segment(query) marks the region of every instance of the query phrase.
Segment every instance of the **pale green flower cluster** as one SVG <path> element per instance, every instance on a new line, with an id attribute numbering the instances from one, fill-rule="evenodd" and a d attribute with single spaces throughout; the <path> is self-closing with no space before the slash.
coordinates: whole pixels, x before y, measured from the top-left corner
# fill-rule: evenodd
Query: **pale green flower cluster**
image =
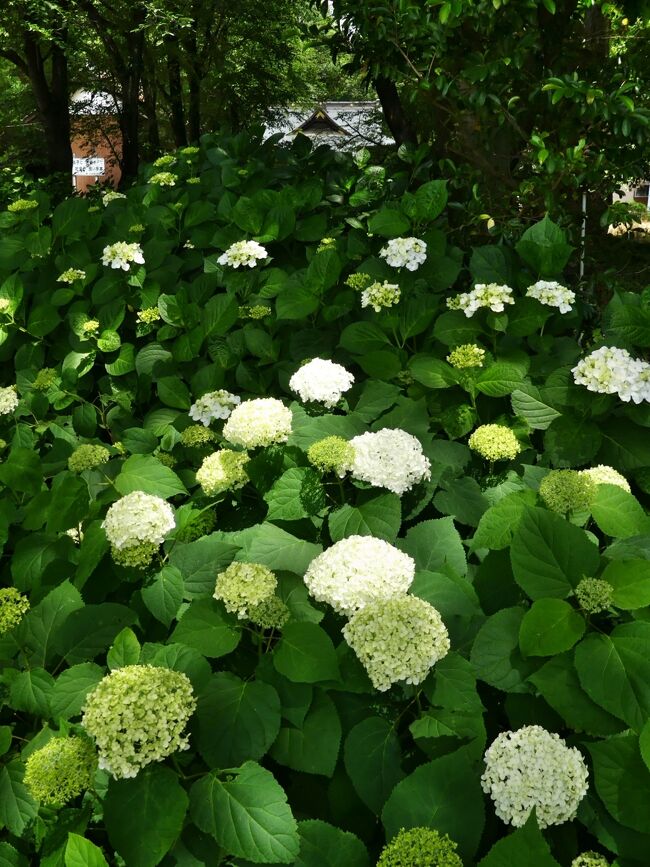
<path id="1" fill-rule="evenodd" d="M 264 629 L 282 629 L 290 617 L 290 612 L 285 602 L 275 595 L 265 599 L 256 605 L 249 608 L 248 617 L 252 623 Z"/>
<path id="2" fill-rule="evenodd" d="M 83 325 L 82 329 L 85 333 L 90 334 L 94 334 L 99 330 L 100 324 L 98 320 L 92 319 L 88 319 Z"/>
<path id="3" fill-rule="evenodd" d="M 17 407 L 19 403 L 19 398 L 15 386 L 10 386 L 8 387 L 0 388 L 0 415 L 6 415 L 12 413 Z"/>
<path id="4" fill-rule="evenodd" d="M 599 613 L 611 607 L 613 603 L 613 587 L 606 580 L 589 577 L 583 577 L 576 587 L 575 594 L 581 609 L 591 614 Z"/>
<path id="5" fill-rule="evenodd" d="M 29 600 L 14 587 L 0 588 L 0 635 L 3 635 L 18 625 L 30 607 Z"/>
<path id="6" fill-rule="evenodd" d="M 111 557 L 116 564 L 127 568 L 146 569 L 150 564 L 158 549 L 158 545 L 151 542 L 144 541 L 127 547 L 119 548 L 114 545 L 111 546 Z"/>
<path id="7" fill-rule="evenodd" d="M 192 184 L 192 185 L 201 183 L 201 181 L 200 177 L 191 177 L 186 180 L 187 185 L 188 184 Z"/>
<path id="8" fill-rule="evenodd" d="M 222 572 L 217 575 L 214 598 L 223 601 L 227 612 L 236 613 L 239 619 L 249 618 L 249 611 L 267 600 L 274 595 L 277 584 L 277 579 L 274 573 L 264 565 L 253 563 L 233 562 Z"/>
<path id="9" fill-rule="evenodd" d="M 142 249 L 140 245 L 136 243 L 118 242 L 104 247 L 102 255 L 102 264 L 109 267 L 126 271 L 130 270 L 131 263 L 144 264 L 144 258 Z"/>
<path id="10" fill-rule="evenodd" d="M 328 249 L 330 249 L 336 246 L 336 239 L 332 237 L 325 237 L 321 239 L 317 248 L 317 252 L 322 252 Z"/>
<path id="11" fill-rule="evenodd" d="M 180 435 L 180 441 L 183 446 L 190 447 L 198 447 L 210 444 L 216 441 L 216 434 L 208 428 L 201 424 L 197 425 L 191 425 L 182 431 Z"/>
<path id="12" fill-rule="evenodd" d="M 588 770 L 583 757 L 577 748 L 569 748 L 563 739 L 535 724 L 513 731 L 502 732 L 493 742 L 486 752 L 484 758 L 486 767 L 481 779 L 482 788 L 493 800 L 497 816 L 516 827 L 523 827 L 534 807 L 538 824 L 541 829 L 574 819 L 579 804 L 588 791 Z"/>
<path id="13" fill-rule="evenodd" d="M 140 770 L 151 762 L 159 761 L 175 752 L 189 748 L 188 738 L 182 734 L 196 706 L 191 683 L 185 674 L 165 668 L 148 665 L 130 665 L 118 669 L 107 675 L 87 697 L 82 719 L 82 726 L 95 740 L 99 755 L 99 767 L 106 770 L 115 778 L 135 777 Z"/>
<path id="14" fill-rule="evenodd" d="M 78 280 L 83 280 L 86 276 L 86 271 L 79 269 L 70 268 L 65 271 L 57 278 L 57 282 L 61 282 L 71 284 Z"/>
<path id="15" fill-rule="evenodd" d="M 373 282 L 372 276 L 363 272 L 350 274 L 345 281 L 345 285 L 356 291 L 361 292 L 369 285 Z"/>
<path id="16" fill-rule="evenodd" d="M 571 864 L 571 867 L 610 867 L 610 862 L 602 855 L 593 851 L 588 851 L 581 854 L 574 859 Z"/>
<path id="17" fill-rule="evenodd" d="M 476 344 L 464 344 L 454 348 L 446 358 L 449 364 L 457 369 L 465 369 L 483 366 L 486 354 L 485 350 L 481 348 Z"/>
<path id="18" fill-rule="evenodd" d="M 386 282 L 374 282 L 362 291 L 361 296 L 361 308 L 372 307 L 375 312 L 379 312 L 385 308 L 389 308 L 395 305 L 399 302 L 401 295 L 401 291 L 399 285 Z"/>
<path id="19" fill-rule="evenodd" d="M 514 304 L 513 291 L 509 286 L 492 283 L 488 284 L 476 284 L 472 290 L 458 295 L 447 300 L 447 308 L 454 310 L 462 310 L 467 318 L 471 318 L 478 309 L 487 308 L 494 312 L 503 312 L 506 305 Z"/>
<path id="20" fill-rule="evenodd" d="M 167 452 L 159 451 L 155 456 L 160 463 L 170 468 L 174 468 L 177 463 L 177 459 L 171 454 Z"/>
<path id="21" fill-rule="evenodd" d="M 335 472 L 341 479 L 351 470 L 354 460 L 354 447 L 346 440 L 338 436 L 329 436 L 312 444 L 308 449 L 307 456 L 310 463 L 321 472 Z"/>
<path id="22" fill-rule="evenodd" d="M 222 419 L 227 419 L 230 415 L 233 409 L 241 403 L 241 398 L 223 389 L 215 390 L 204 394 L 191 405 L 189 412 L 189 416 L 195 421 L 199 421 L 207 428 L 212 420 Z"/>
<path id="23" fill-rule="evenodd" d="M 176 184 L 177 176 L 170 172 L 160 172 L 152 175 L 149 179 L 149 183 L 160 186 L 173 186 Z"/>
<path id="24" fill-rule="evenodd" d="M 235 407 L 223 428 L 223 437 L 233 444 L 249 449 L 287 442 L 292 428 L 292 413 L 281 401 L 274 398 L 259 398 L 246 401 Z"/>
<path id="25" fill-rule="evenodd" d="M 109 542 L 117 549 L 130 548 L 146 542 L 158 545 L 162 543 L 167 535 L 175 526 L 174 514 L 170 505 L 162 498 L 139 491 L 134 491 L 119 499 L 111 505 L 102 524 Z"/>
<path id="26" fill-rule="evenodd" d="M 596 486 L 588 476 L 574 470 L 552 470 L 542 479 L 539 489 L 540 496 L 547 507 L 553 511 L 563 514 L 574 511 L 581 511 L 589 508 L 594 495 Z"/>
<path id="27" fill-rule="evenodd" d="M 38 202 L 34 200 L 24 199 L 18 199 L 8 205 L 7 210 L 12 213 L 18 213 L 32 210 L 38 206 Z"/>
<path id="28" fill-rule="evenodd" d="M 153 163 L 154 168 L 164 168 L 168 167 L 172 165 L 176 162 L 176 157 L 172 154 L 165 154 L 156 159 Z"/>
<path id="29" fill-rule="evenodd" d="M 129 232 L 134 234 L 138 234 L 144 232 L 145 228 L 146 227 L 142 224 L 134 224 L 129 227 Z"/>
<path id="30" fill-rule="evenodd" d="M 488 424 L 477 427 L 467 442 L 470 448 L 491 462 L 499 460 L 512 460 L 521 452 L 521 445 L 513 432 L 505 426 L 496 424 Z"/>
<path id="31" fill-rule="evenodd" d="M 108 449 L 101 445 L 83 444 L 76 449 L 68 458 L 68 468 L 71 472 L 80 473 L 85 470 L 93 469 L 108 461 L 110 457 Z"/>
<path id="32" fill-rule="evenodd" d="M 44 368 L 38 371 L 33 383 L 33 389 L 41 391 L 45 391 L 47 390 L 56 383 L 58 376 L 56 369 L 48 368 Z"/>
<path id="33" fill-rule="evenodd" d="M 97 757 L 92 742 L 84 737 L 73 736 L 65 738 L 54 737 L 43 747 L 30 754 L 27 760 L 24 781 L 32 796 L 43 804 L 51 806 L 61 806 L 74 799 L 91 787 L 97 766 Z"/>
<path id="34" fill-rule="evenodd" d="M 114 190 L 107 190 L 102 196 L 102 202 L 104 206 L 107 206 L 110 202 L 126 198 L 125 194 L 118 192 Z"/>
<path id="35" fill-rule="evenodd" d="M 221 449 L 206 457 L 197 471 L 196 478 L 207 496 L 214 496 L 225 491 L 238 489 L 244 486 L 249 480 L 246 468 L 249 458 L 248 453 L 225 449 Z"/>
<path id="36" fill-rule="evenodd" d="M 245 319 L 260 320 L 271 314 L 272 308 L 266 305 L 244 305 L 239 307 L 238 314 L 240 319 Z"/>
<path id="37" fill-rule="evenodd" d="M 413 580 L 415 572 L 415 563 L 412 558 L 384 540 L 370 536 L 352 535 L 335 543 L 312 560 L 304 576 L 304 581 L 310 594 L 318 601 L 325 602 L 339 613 L 347 616 L 375 601 L 382 602 L 407 592 Z"/>
<path id="38" fill-rule="evenodd" d="M 181 148 L 179 152 L 186 156 L 193 156 L 199 153 L 200 148 L 196 146 L 186 146 Z"/>
<path id="39" fill-rule="evenodd" d="M 363 665 L 376 689 L 386 691 L 395 683 L 419 684 L 425 679 L 433 666 L 448 653 L 450 646 L 448 633 L 438 611 L 426 601 L 411 595 L 400 595 L 394 598 L 380 599 L 370 602 L 353 614 L 343 630 L 344 637 Z"/>
<path id="40" fill-rule="evenodd" d="M 161 315 L 158 307 L 148 307 L 137 312 L 137 321 L 144 324 L 153 324 L 153 323 L 161 320 Z"/>
<path id="41" fill-rule="evenodd" d="M 463 867 L 463 862 L 456 852 L 457 843 L 448 836 L 428 827 L 416 827 L 409 829 L 401 829 L 397 835 L 383 848 L 378 861 L 376 867 L 426 867 Z"/>
<path id="42" fill-rule="evenodd" d="M 630 493 L 631 489 L 629 484 L 625 477 L 611 467 L 606 465 L 597 465 L 597 466 L 580 471 L 581 475 L 588 477 L 595 485 L 604 484 L 609 484 L 617 486 Z"/>
<path id="43" fill-rule="evenodd" d="M 534 298 L 544 305 L 558 308 L 561 313 L 567 313 L 571 311 L 573 302 L 574 304 L 576 297 L 574 292 L 566 287 L 554 281 L 550 281 L 540 280 L 526 289 L 526 296 Z"/>

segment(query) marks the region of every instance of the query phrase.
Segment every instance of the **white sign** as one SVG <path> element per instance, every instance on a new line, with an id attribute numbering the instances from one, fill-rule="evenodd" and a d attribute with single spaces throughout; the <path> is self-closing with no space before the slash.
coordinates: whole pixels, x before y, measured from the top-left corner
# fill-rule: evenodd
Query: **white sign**
<path id="1" fill-rule="evenodd" d="M 73 157 L 73 176 L 99 176 L 105 174 L 105 162 L 104 158 L 96 157 Z"/>

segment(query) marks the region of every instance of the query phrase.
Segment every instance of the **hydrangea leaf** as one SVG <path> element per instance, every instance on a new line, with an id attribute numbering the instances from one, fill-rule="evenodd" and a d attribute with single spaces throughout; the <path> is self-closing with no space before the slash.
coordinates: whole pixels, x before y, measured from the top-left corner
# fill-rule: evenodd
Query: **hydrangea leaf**
<path id="1" fill-rule="evenodd" d="M 613 588 L 612 598 L 614 606 L 626 610 L 638 609 L 650 605 L 650 562 L 646 560 L 633 559 L 610 562 L 602 573 L 601 578 L 609 583 Z"/>
<path id="2" fill-rule="evenodd" d="M 183 577 L 179 569 L 173 566 L 164 566 L 154 578 L 153 582 L 141 590 L 143 601 L 154 617 L 168 627 L 176 617 L 183 599 L 184 587 Z"/>
<path id="3" fill-rule="evenodd" d="M 153 456 L 136 454 L 128 458 L 124 463 L 119 474 L 115 480 L 115 487 L 120 494 L 126 495 L 135 491 L 139 491 L 165 499 L 178 494 L 187 494 L 186 490 L 179 477 L 170 469 L 162 464 Z"/>
<path id="4" fill-rule="evenodd" d="M 111 779 L 104 802 L 104 818 L 109 840 L 130 867 L 155 867 L 169 850 L 180 833 L 188 806 L 188 798 L 175 773 L 170 769 L 154 763 L 142 769 L 134 779 Z"/>
<path id="5" fill-rule="evenodd" d="M 650 532 L 650 520 L 638 500 L 630 493 L 617 486 L 608 484 L 598 484 L 596 490 L 595 496 L 591 504 L 591 510 L 594 520 L 602 532 L 607 535 L 618 538 L 625 538 Z"/>
<path id="6" fill-rule="evenodd" d="M 594 784 L 597 792 L 611 816 L 625 826 L 646 834 L 648 828 L 647 817 L 650 810 L 650 771 L 643 760 L 639 747 L 639 738 L 634 734 L 630 733 L 606 740 L 588 743 L 587 747 L 592 757 L 594 773 Z"/>
<path id="7" fill-rule="evenodd" d="M 282 726 L 276 740 L 270 751 L 270 756 L 279 763 L 298 771 L 331 777 L 334 772 L 340 748 L 342 729 L 336 708 L 330 697 L 324 691 L 318 690 L 314 692 L 312 702 L 307 713 L 300 726 Z"/>
<path id="8" fill-rule="evenodd" d="M 0 770 L 0 825 L 6 828 L 17 837 L 21 837 L 26 827 L 38 815 L 38 804 L 31 796 L 23 783 L 24 772 L 25 768 L 21 761 L 13 760 Z"/>
<path id="9" fill-rule="evenodd" d="M 64 854 L 64 859 L 65 867 L 108 867 L 108 863 L 105 858 L 101 849 L 85 838 L 75 833 L 69 832 Z"/>
<path id="10" fill-rule="evenodd" d="M 537 867 L 560 867 L 559 863 L 552 857 L 549 846 L 539 829 L 535 819 L 532 814 L 525 825 L 497 842 L 491 849 L 487 856 L 480 861 L 478 867 L 513 867 L 513 865 L 528 864 Z"/>
<path id="11" fill-rule="evenodd" d="M 275 669 L 293 682 L 314 683 L 339 679 L 339 672 L 335 649 L 329 636 L 321 627 L 311 622 L 290 623 L 283 628 L 281 638 L 273 653 Z"/>
<path id="12" fill-rule="evenodd" d="M 584 634 L 586 627 L 584 617 L 568 603 L 563 600 L 551 598 L 536 600 L 525 614 L 520 625 L 519 638 L 520 649 L 525 656 L 551 656 L 569 650 Z"/>
<path id="13" fill-rule="evenodd" d="M 300 849 L 298 857 L 294 863 L 295 867 L 338 867 L 344 863 L 347 867 L 369 867 L 370 862 L 366 848 L 362 842 L 355 834 L 343 830 L 321 820 L 307 820 L 298 823 L 298 830 L 300 841 Z"/>
<path id="14" fill-rule="evenodd" d="M 175 544 L 170 553 L 169 564 L 179 570 L 183 580 L 185 596 L 191 599 L 213 593 L 215 587 L 216 575 L 231 563 L 241 546 L 235 542 L 233 538 L 224 533 L 216 532 L 188 544 Z"/>
<path id="15" fill-rule="evenodd" d="M 449 567 L 459 575 L 465 575 L 467 571 L 467 565 L 465 553 L 460 536 L 451 517 L 425 521 L 415 526 L 408 531 L 405 538 L 398 541 L 398 547 L 415 559 L 418 569 L 433 572 L 444 571 L 445 567 Z"/>
<path id="16" fill-rule="evenodd" d="M 84 704 L 86 696 L 100 681 L 104 675 L 104 670 L 94 663 L 88 662 L 72 666 L 61 673 L 56 680 L 50 696 L 50 707 L 53 718 L 69 719 L 79 715 Z"/>
<path id="17" fill-rule="evenodd" d="M 509 494 L 485 511 L 480 519 L 472 541 L 472 549 L 487 548 L 491 550 L 498 550 L 506 548 L 510 545 L 513 535 L 525 513 L 527 506 L 532 506 L 536 500 L 536 492 L 528 490 Z"/>
<path id="18" fill-rule="evenodd" d="M 241 636 L 241 630 L 237 623 L 237 618 L 226 613 L 222 606 L 215 600 L 211 598 L 194 601 L 183 615 L 171 637 L 171 641 L 194 648 L 204 655 L 210 658 L 216 658 L 226 655 L 234 650 L 239 643 Z"/>
<path id="19" fill-rule="evenodd" d="M 358 497 L 356 505 L 345 504 L 329 514 L 328 524 L 332 541 L 336 542 L 351 535 L 365 535 L 377 537 L 391 543 L 395 541 L 401 525 L 401 500 L 397 495 L 389 492 L 378 496 L 373 493 L 361 492 Z"/>
<path id="20" fill-rule="evenodd" d="M 297 827 L 284 791 L 271 772 L 249 760 L 222 779 L 217 772 L 212 772 L 192 786 L 190 797 L 192 819 L 199 829 L 212 835 L 226 852 L 254 863 L 293 863 L 298 855 L 300 845 Z"/>
<path id="21" fill-rule="evenodd" d="M 387 799 L 397 783 L 401 781 L 405 775 L 402 769 L 402 755 L 399 741 L 393 725 L 388 721 L 376 716 L 369 716 L 352 728 L 345 741 L 344 755 L 345 767 L 356 792 L 369 809 L 379 815 Z"/>
<path id="22" fill-rule="evenodd" d="M 534 666 L 523 659 L 519 651 L 519 633 L 521 622 L 525 613 L 522 607 L 503 608 L 488 618 L 477 634 L 471 652 L 471 661 L 475 668 L 479 678 L 492 686 L 507 692 L 523 693 L 529 691 L 525 681 L 532 672 Z"/>
<path id="23" fill-rule="evenodd" d="M 139 661 L 141 648 L 138 640 L 134 632 L 129 627 L 125 627 L 117 635 L 107 654 L 107 663 L 111 671 L 118 669 L 128 665 L 136 665 Z"/>

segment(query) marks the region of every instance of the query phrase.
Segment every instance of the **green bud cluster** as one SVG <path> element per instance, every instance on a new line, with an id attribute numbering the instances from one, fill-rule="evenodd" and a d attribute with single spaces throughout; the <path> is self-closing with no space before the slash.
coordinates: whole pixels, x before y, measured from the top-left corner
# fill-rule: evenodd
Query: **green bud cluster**
<path id="1" fill-rule="evenodd" d="M 330 436 L 316 442 L 308 448 L 307 455 L 309 462 L 322 473 L 334 472 L 341 477 L 351 469 L 354 459 L 354 447 L 346 440 L 338 436 Z"/>
<path id="2" fill-rule="evenodd" d="M 244 305 L 239 307 L 239 318 L 244 319 L 260 320 L 264 318 L 272 312 L 272 308 L 266 305 Z"/>
<path id="3" fill-rule="evenodd" d="M 32 210 L 38 206 L 38 202 L 34 200 L 23 199 L 19 199 L 8 205 L 7 210 L 12 213 L 18 213 Z"/>
<path id="4" fill-rule="evenodd" d="M 521 450 L 521 446 L 514 433 L 506 426 L 495 424 L 487 424 L 477 427 L 470 437 L 468 443 L 469 447 L 487 460 L 493 462 L 499 460 L 513 460 Z"/>
<path id="5" fill-rule="evenodd" d="M 151 307 L 138 311 L 137 316 L 138 322 L 145 324 L 153 324 L 153 323 L 161 320 L 161 316 L 158 307 Z"/>
<path id="6" fill-rule="evenodd" d="M 584 577 L 578 584 L 575 591 L 575 595 L 582 610 L 592 614 L 599 613 L 611 607 L 613 603 L 613 587 L 606 580 L 589 577 Z"/>
<path id="7" fill-rule="evenodd" d="M 348 276 L 348 277 L 345 281 L 345 285 L 356 291 L 362 291 L 374 282 L 372 276 L 366 273 L 356 273 Z"/>
<path id="8" fill-rule="evenodd" d="M 153 163 L 154 168 L 163 168 L 168 167 L 174 164 L 177 158 L 172 154 L 167 154 L 157 158 Z"/>
<path id="9" fill-rule="evenodd" d="M 62 282 L 70 284 L 78 280 L 84 279 L 86 276 L 86 271 L 79 269 L 69 268 L 63 272 L 57 279 L 57 282 Z"/>
<path id="10" fill-rule="evenodd" d="M 476 344 L 463 344 L 455 348 L 446 358 L 449 364 L 457 369 L 464 369 L 478 367 L 482 366 L 485 360 L 486 352 Z"/>
<path id="11" fill-rule="evenodd" d="M 160 463 L 167 467 L 172 468 L 177 465 L 177 460 L 174 456 L 167 452 L 157 452 L 156 457 Z"/>
<path id="12" fill-rule="evenodd" d="M 602 855 L 593 851 L 588 851 L 581 854 L 574 859 L 571 864 L 571 867 L 609 867 L 610 862 Z"/>
<path id="13" fill-rule="evenodd" d="M 121 548 L 111 546 L 111 556 L 114 562 L 118 565 L 129 568 L 146 569 L 150 564 L 159 546 L 151 542 L 144 541 L 135 545 Z"/>
<path id="14" fill-rule="evenodd" d="M 209 510 L 198 513 L 197 517 L 189 521 L 176 535 L 176 540 L 179 542 L 188 543 L 196 540 L 212 532 L 216 525 L 216 516 L 213 511 Z"/>
<path id="15" fill-rule="evenodd" d="M 176 175 L 170 172 L 160 172 L 153 175 L 149 179 L 149 183 L 161 186 L 174 186 L 177 179 Z"/>
<path id="16" fill-rule="evenodd" d="M 430 828 L 422 827 L 403 829 L 384 847 L 377 862 L 377 867 L 431 867 L 463 867 L 463 863 L 460 857 L 456 852 L 457 844 L 447 835 Z"/>
<path id="17" fill-rule="evenodd" d="M 214 432 L 200 424 L 196 425 L 191 425 L 183 430 L 180 435 L 180 441 L 183 446 L 190 447 L 198 447 L 210 444 L 216 442 L 216 436 Z"/>
<path id="18" fill-rule="evenodd" d="M 573 511 L 578 511 L 589 509 L 596 487 L 588 476 L 575 470 L 552 470 L 543 479 L 540 485 L 539 492 L 541 498 L 547 507 L 553 511 L 563 514 Z"/>
<path id="19" fill-rule="evenodd" d="M 77 448 L 68 459 L 68 468 L 71 472 L 80 473 L 85 470 L 92 469 L 108 461 L 110 457 L 110 453 L 105 447 L 100 445 L 84 444 Z"/>
<path id="20" fill-rule="evenodd" d="M 43 747 L 32 753 L 27 759 L 24 782 L 34 798 L 44 804 L 55 806 L 64 805 L 90 788 L 97 766 L 97 758 L 92 741 L 85 737 L 72 736 L 67 738 L 54 737 Z"/>
<path id="21" fill-rule="evenodd" d="M 55 384 L 58 374 L 56 370 L 52 368 L 43 368 L 37 372 L 37 374 L 33 383 L 33 389 L 41 391 L 45 391 Z"/>
<path id="22" fill-rule="evenodd" d="M 274 573 L 264 565 L 255 563 L 233 562 L 222 572 L 217 575 L 214 598 L 223 601 L 227 612 L 236 613 L 239 619 L 247 618 L 251 609 L 273 596 L 277 585 L 277 579 Z"/>
<path id="23" fill-rule="evenodd" d="M 248 616 L 252 623 L 264 629 L 282 629 L 290 617 L 290 612 L 285 602 L 275 595 L 273 595 L 255 605 L 250 607 L 248 612 Z"/>
<path id="24" fill-rule="evenodd" d="M 0 635 L 4 634 L 19 624 L 23 617 L 30 607 L 29 600 L 15 588 L 10 587 L 0 589 Z"/>
<path id="25" fill-rule="evenodd" d="M 88 334 L 92 334 L 96 333 L 99 329 L 100 325 L 99 321 L 94 319 L 89 319 L 83 324 L 82 328 L 83 332 Z"/>

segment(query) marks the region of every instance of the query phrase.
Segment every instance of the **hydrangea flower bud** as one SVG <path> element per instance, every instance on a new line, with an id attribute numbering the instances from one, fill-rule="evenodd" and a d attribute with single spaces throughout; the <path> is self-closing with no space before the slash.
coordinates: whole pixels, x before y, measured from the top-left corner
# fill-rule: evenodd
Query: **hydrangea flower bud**
<path id="1" fill-rule="evenodd" d="M 44 368 L 38 371 L 32 386 L 35 390 L 44 391 L 48 390 L 53 385 L 54 385 L 58 377 L 58 372 L 52 368 Z"/>
<path id="2" fill-rule="evenodd" d="M 191 683 L 185 674 L 165 668 L 148 665 L 130 665 L 118 669 L 105 676 L 87 697 L 82 719 L 82 726 L 95 740 L 99 755 L 99 767 L 106 770 L 115 778 L 135 777 L 139 771 L 149 763 L 159 761 L 179 750 L 188 749 L 189 743 L 183 732 L 196 706 Z"/>
<path id="3" fill-rule="evenodd" d="M 273 595 L 249 608 L 248 617 L 252 623 L 264 629 L 281 629 L 290 618 L 290 611 L 284 601 L 277 596 Z"/>
<path id="4" fill-rule="evenodd" d="M 469 448 L 491 462 L 499 460 L 512 460 L 521 452 L 521 445 L 512 431 L 505 426 L 496 424 L 485 424 L 475 429 L 468 441 Z"/>
<path id="5" fill-rule="evenodd" d="M 151 563 L 157 551 L 159 546 L 154 543 L 145 541 L 137 544 L 122 548 L 111 546 L 111 557 L 116 564 L 127 568 L 146 569 Z"/>
<path id="6" fill-rule="evenodd" d="M 110 457 L 108 449 L 101 445 L 83 444 L 76 449 L 68 458 L 68 468 L 71 472 L 80 473 L 85 470 L 92 469 L 108 461 Z"/>
<path id="7" fill-rule="evenodd" d="M 595 493 L 595 486 L 589 477 L 574 470 L 552 470 L 542 479 L 539 489 L 540 497 L 548 508 L 561 514 L 588 509 Z"/>
<path id="8" fill-rule="evenodd" d="M 71 284 L 78 280 L 82 280 L 86 277 L 86 273 L 84 270 L 71 268 L 66 270 L 57 278 L 57 282 L 61 282 Z"/>
<path id="9" fill-rule="evenodd" d="M 606 580 L 589 577 L 583 577 L 576 587 L 575 594 L 581 609 L 591 614 L 599 613 L 611 607 L 613 603 L 613 587 Z"/>
<path id="10" fill-rule="evenodd" d="M 354 457 L 354 447 L 346 440 L 338 436 L 330 436 L 316 442 L 308 448 L 307 455 L 309 462 L 323 473 L 334 472 L 341 478 L 352 468 Z"/>
<path id="11" fill-rule="evenodd" d="M 588 851 L 581 854 L 574 859 L 571 864 L 571 867 L 610 867 L 610 862 L 602 855 L 593 851 Z"/>
<path id="12" fill-rule="evenodd" d="M 176 184 L 177 176 L 170 172 L 160 172 L 152 175 L 149 179 L 149 183 L 160 186 L 173 186 Z"/>
<path id="13" fill-rule="evenodd" d="M 382 283 L 378 282 L 374 282 L 362 291 L 361 296 L 361 308 L 372 307 L 375 312 L 379 312 L 385 308 L 389 308 L 400 302 L 401 292 L 399 285 L 385 281 Z"/>
<path id="14" fill-rule="evenodd" d="M 447 362 L 456 369 L 465 369 L 483 366 L 486 354 L 485 350 L 481 348 L 476 344 L 464 344 L 454 348 L 446 358 Z"/>
<path id="15" fill-rule="evenodd" d="M 448 836 L 428 827 L 416 827 L 409 829 L 401 829 L 397 835 L 383 848 L 378 861 L 376 867 L 429 867 L 463 867 L 463 862 L 456 852 L 457 843 Z"/>
<path id="16" fill-rule="evenodd" d="M 61 806 L 75 798 L 91 787 L 97 766 L 97 756 L 92 742 L 86 737 L 71 736 L 66 738 L 54 737 L 43 747 L 30 754 L 27 760 L 24 781 L 32 796 L 43 804 L 51 806 Z"/>
<path id="17" fill-rule="evenodd" d="M 225 607 L 228 612 L 237 614 L 238 619 L 244 619 L 250 616 L 248 611 L 273 596 L 277 585 L 277 579 L 274 573 L 264 565 L 253 563 L 233 562 L 222 572 L 217 575 L 214 598 L 223 601 Z"/>
<path id="18" fill-rule="evenodd" d="M 197 425 L 191 425 L 183 430 L 180 435 L 180 441 L 183 446 L 190 447 L 199 447 L 210 444 L 215 442 L 217 438 L 213 431 L 201 424 Z"/>
<path id="19" fill-rule="evenodd" d="M 4 634 L 19 624 L 25 614 L 30 609 L 30 604 L 28 598 L 20 593 L 16 588 L 12 587 L 0 588 L 0 635 Z"/>

